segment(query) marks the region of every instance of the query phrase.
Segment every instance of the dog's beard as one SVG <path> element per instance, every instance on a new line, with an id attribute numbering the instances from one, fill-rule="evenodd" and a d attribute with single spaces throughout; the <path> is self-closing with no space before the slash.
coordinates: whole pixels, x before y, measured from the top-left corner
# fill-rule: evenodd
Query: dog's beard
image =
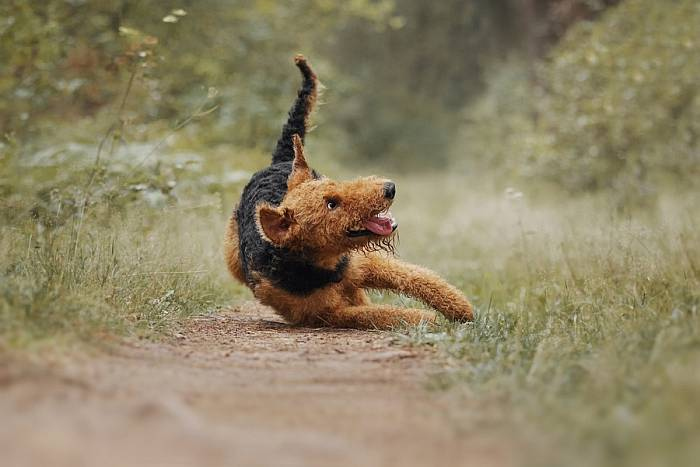
<path id="1" fill-rule="evenodd" d="M 367 254 L 375 252 L 384 252 L 392 255 L 396 255 L 396 245 L 398 242 L 398 233 L 394 233 L 394 234 L 384 237 L 375 238 L 363 245 L 360 245 L 354 248 L 357 251 L 366 255 Z"/>

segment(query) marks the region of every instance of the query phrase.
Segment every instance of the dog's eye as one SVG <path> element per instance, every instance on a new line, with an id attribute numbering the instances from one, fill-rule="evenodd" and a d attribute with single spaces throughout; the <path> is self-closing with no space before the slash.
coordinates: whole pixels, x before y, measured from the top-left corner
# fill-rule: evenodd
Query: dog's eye
<path id="1" fill-rule="evenodd" d="M 335 200 L 332 199 L 327 201 L 327 205 L 326 205 L 329 210 L 333 210 L 334 209 L 338 206 L 338 202 Z"/>

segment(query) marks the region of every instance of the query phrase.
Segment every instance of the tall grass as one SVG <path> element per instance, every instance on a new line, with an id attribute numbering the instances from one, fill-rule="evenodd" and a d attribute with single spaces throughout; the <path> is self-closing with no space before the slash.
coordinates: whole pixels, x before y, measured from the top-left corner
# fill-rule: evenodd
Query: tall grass
<path id="1" fill-rule="evenodd" d="M 178 327 L 187 316 L 211 312 L 230 303 L 243 290 L 227 277 L 221 253 L 225 215 L 219 194 L 207 194 L 207 185 L 174 173 L 161 160 L 140 168 L 126 163 L 117 171 L 107 168 L 101 169 L 92 188 L 86 185 L 92 171 L 79 164 L 52 156 L 49 163 L 37 163 L 28 157 L 8 162 L 0 176 L 0 183 L 5 192 L 0 202 L 0 339 L 12 346 L 24 346 L 57 341 L 96 340 L 110 334 L 153 337 Z"/>
<path id="2" fill-rule="evenodd" d="M 121 334 L 154 335 L 178 325 L 185 316 L 210 312 L 229 301 L 236 289 L 224 274 L 220 253 L 222 220 L 218 212 L 194 213 L 173 209 L 160 212 L 147 211 L 140 214 L 127 214 L 102 225 L 87 221 L 80 239 L 63 230 L 39 234 L 29 225 L 25 229 L 3 227 L 0 247 L 3 251 L 0 287 L 0 334 L 18 345 L 44 338 L 63 337 L 94 338 L 104 332 Z"/>
<path id="3" fill-rule="evenodd" d="M 552 197 L 536 202 L 530 194 L 509 189 L 500 196 L 484 195 L 466 188 L 463 179 L 429 178 L 420 182 L 399 183 L 396 212 L 402 225 L 402 252 L 409 259 L 427 264 L 446 274 L 470 295 L 478 310 L 473 324 L 444 324 L 437 329 L 415 328 L 404 337 L 411 343 L 436 346 L 448 360 L 450 368 L 435 378 L 437 386 L 465 389 L 471 397 L 497 401 L 513 420 L 525 420 L 521 428 L 544 435 L 547 453 L 523 453 L 523 463 L 579 465 L 693 465 L 700 456 L 700 405 L 696 404 L 700 388 L 700 223 L 695 194 L 661 197 L 656 207 L 645 211 L 621 213 L 612 207 L 615 201 L 605 195 L 576 199 Z M 426 197 L 428 186 L 439 187 Z"/>

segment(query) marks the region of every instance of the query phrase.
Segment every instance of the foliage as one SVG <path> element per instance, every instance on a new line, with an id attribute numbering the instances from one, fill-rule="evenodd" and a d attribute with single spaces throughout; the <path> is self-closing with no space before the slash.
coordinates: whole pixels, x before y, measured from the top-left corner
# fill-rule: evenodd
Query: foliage
<path id="1" fill-rule="evenodd" d="M 659 2 L 651 0 L 629 0 L 608 12 L 598 23 L 579 23 L 552 52 L 550 60 L 542 69 L 541 78 L 545 90 L 537 108 L 539 120 L 537 131 L 548 138 L 531 153 L 538 170 L 572 189 L 618 188 L 633 195 L 645 195 L 659 180 L 654 175 L 660 172 L 691 180 L 699 175 L 700 151 L 698 140 L 700 133 L 700 84 L 697 79 L 700 69 L 700 5 L 694 0 Z"/>
<path id="2" fill-rule="evenodd" d="M 461 123 L 456 113 L 484 88 L 484 68 L 509 50 L 529 50 L 530 44 L 543 42 L 534 48 L 544 50 L 557 34 L 547 33 L 543 39 L 532 31 L 543 29 L 560 31 L 579 18 L 589 16 L 613 0 L 590 2 L 581 0 L 529 1 L 533 25 L 519 20 L 525 3 L 516 1 L 451 0 L 434 5 L 412 0 L 381 0 L 273 2 L 268 0 L 187 2 L 177 7 L 153 0 L 98 0 L 89 2 L 61 0 L 11 0 L 0 5 L 0 59 L 5 66 L 0 71 L 0 134 L 15 133 L 23 142 L 33 141 L 39 136 L 61 136 L 54 123 L 67 120 L 75 122 L 121 105 L 119 98 L 130 75 L 136 72 L 131 91 L 140 107 L 125 106 L 123 118 L 135 120 L 172 120 L 189 111 L 209 88 L 219 89 L 216 116 L 203 129 L 204 144 L 235 144 L 240 147 L 271 148 L 298 81 L 289 58 L 301 50 L 309 56 L 330 88 L 328 98 L 334 106 L 319 118 L 330 120 L 324 140 L 336 153 L 350 160 L 380 159 L 415 163 L 420 166 L 444 164 L 447 147 Z"/>
<path id="3" fill-rule="evenodd" d="M 138 71 L 132 91 L 138 98 L 139 106 L 134 116 L 127 111 L 126 118 L 171 119 L 189 111 L 209 87 L 221 89 L 217 124 L 209 123 L 210 139 L 247 146 L 272 145 L 297 83 L 291 57 L 300 51 L 312 53 L 314 42 L 333 26 L 352 17 L 372 23 L 382 22 L 391 8 L 390 2 L 361 0 L 340 4 L 318 0 L 288 3 L 259 0 L 252 2 L 193 2 L 184 9 L 171 7 L 154 0 L 101 0 L 86 2 L 59 0 L 11 0 L 0 5 L 0 103 L 0 134 L 16 132 L 26 142 L 43 130 L 51 132 L 51 125 L 40 126 L 41 119 L 77 119 L 98 114 L 105 107 L 120 105 L 119 99 L 130 74 Z"/>
<path id="4" fill-rule="evenodd" d="M 115 56 L 123 49 L 113 23 L 119 12 L 107 9 L 108 2 L 94 2 L 88 15 L 75 14 L 81 9 L 70 2 L 62 1 L 38 2 L 30 0 L 11 0 L 0 5 L 0 60 L 3 64 L 0 74 L 0 128 L 3 134 L 24 129 L 36 123 L 35 119 L 50 113 L 56 113 L 63 117 L 74 117 L 96 109 L 113 99 L 117 94 L 110 83 L 114 84 L 113 71 L 105 69 L 110 57 Z"/>
<path id="5" fill-rule="evenodd" d="M 483 63 L 502 50 L 512 47 L 520 33 L 514 14 L 518 10 L 507 2 L 496 2 L 451 0 L 430 3 L 401 0 L 396 2 L 395 14 L 381 29 L 365 22 L 355 21 L 336 31 L 337 39 L 329 43 L 325 52 L 347 82 L 339 95 L 333 97 L 341 104 L 334 109 L 331 127 L 343 129 L 340 153 L 361 160 L 376 159 L 422 166 L 440 166 L 446 162 L 446 148 L 460 122 L 454 116 L 483 86 Z"/>
<path id="6" fill-rule="evenodd" d="M 518 56 L 511 56 L 486 71 L 487 88 L 464 109 L 459 118 L 462 124 L 456 133 L 449 150 L 449 157 L 454 165 L 472 172 L 491 172 L 495 169 L 506 175 L 506 183 L 520 175 L 527 174 L 527 165 L 523 163 L 525 157 L 524 148 L 528 148 L 534 152 L 538 149 L 532 146 L 542 139 L 536 132 L 534 119 L 536 102 L 533 98 L 530 72 L 527 62 Z"/>
<path id="7" fill-rule="evenodd" d="M 648 0 L 629 0 L 609 10 L 597 21 L 577 23 L 550 52 L 546 60 L 532 64 L 517 53 L 492 66 L 486 73 L 487 88 L 461 114 L 464 123 L 451 144 L 451 159 L 467 169 L 488 172 L 495 167 L 504 177 L 500 187 L 519 179 L 528 183 L 548 181 L 573 193 L 603 191 L 614 197 L 619 208 L 653 204 L 654 198 L 670 183 L 681 189 L 695 186 L 700 165 L 700 149 L 698 145 L 700 100 L 698 93 L 700 86 L 695 78 L 700 72 L 700 38 L 696 26 L 700 21 L 700 7 L 692 0 L 665 3 Z"/>

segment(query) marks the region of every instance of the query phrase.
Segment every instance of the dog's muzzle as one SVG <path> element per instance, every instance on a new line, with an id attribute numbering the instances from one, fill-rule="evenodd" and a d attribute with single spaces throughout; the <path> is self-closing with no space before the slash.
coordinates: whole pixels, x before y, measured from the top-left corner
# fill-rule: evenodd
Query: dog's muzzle
<path id="1" fill-rule="evenodd" d="M 347 236 L 352 238 L 372 235 L 383 236 L 389 236 L 397 229 L 398 224 L 389 211 L 385 211 L 369 218 L 362 223 L 364 228 L 360 229 L 347 231 Z"/>

